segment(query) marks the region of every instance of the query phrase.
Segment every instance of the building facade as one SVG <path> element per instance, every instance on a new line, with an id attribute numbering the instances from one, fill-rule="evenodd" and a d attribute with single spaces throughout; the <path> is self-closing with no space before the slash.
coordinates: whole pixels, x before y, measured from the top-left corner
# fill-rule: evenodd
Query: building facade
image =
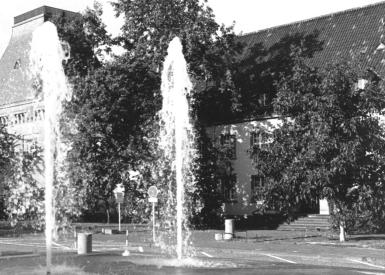
<path id="1" fill-rule="evenodd" d="M 253 215 L 257 208 L 262 203 L 261 190 L 264 183 L 262 178 L 257 176 L 255 171 L 254 164 L 250 155 L 251 151 L 255 146 L 263 150 L 272 140 L 271 136 L 274 129 L 278 128 L 281 122 L 280 118 L 275 118 L 271 117 L 258 120 L 229 124 L 214 125 L 206 128 L 206 132 L 211 141 L 218 147 L 225 146 L 227 151 L 229 152 L 228 157 L 231 163 L 227 171 L 223 172 L 228 174 L 223 178 L 219 184 L 220 188 L 225 200 L 225 213 L 232 216 L 243 215 Z"/>
<path id="2" fill-rule="evenodd" d="M 239 40 L 245 43 L 249 49 L 258 46 L 264 47 L 272 57 L 283 47 L 290 45 L 290 41 L 294 42 L 303 39 L 305 51 L 314 45 L 318 48 L 304 61 L 315 67 L 324 67 L 334 62 L 347 61 L 357 66 L 358 73 L 362 77 L 356 85 L 364 86 L 368 79 L 382 79 L 385 75 L 385 1 L 380 3 L 360 8 L 340 12 L 286 25 L 275 27 L 241 36 Z M 262 199 L 260 190 L 264 183 L 263 178 L 257 177 L 254 168 L 253 160 L 250 156 L 250 149 L 254 146 L 259 146 L 262 150 L 272 139 L 268 136 L 274 128 L 279 127 L 280 122 L 279 118 L 270 117 L 262 118 L 252 121 L 247 121 L 230 124 L 225 122 L 220 125 L 213 125 L 207 128 L 207 134 L 216 145 L 228 148 L 232 151 L 231 164 L 232 172 L 228 180 L 219 182 L 223 186 L 219 188 L 225 199 L 225 215 L 236 216 L 253 215 L 257 210 Z M 317 205 L 309 206 L 308 212 L 329 215 L 329 206 L 326 200 L 320 199 Z M 307 45 L 305 39 L 306 35 L 311 35 L 312 41 Z"/>
<path id="3" fill-rule="evenodd" d="M 44 110 L 42 102 L 36 99 L 35 83 L 34 83 L 30 69 L 30 51 L 33 31 L 52 17 L 65 13 L 66 16 L 76 16 L 79 14 L 46 6 L 42 6 L 14 18 L 14 25 L 12 29 L 12 35 L 9 43 L 0 60 L 0 123 L 7 125 L 8 131 L 21 137 L 21 141 L 20 145 L 22 150 L 27 150 L 36 143 L 42 144 L 43 136 L 42 121 L 44 117 Z"/>

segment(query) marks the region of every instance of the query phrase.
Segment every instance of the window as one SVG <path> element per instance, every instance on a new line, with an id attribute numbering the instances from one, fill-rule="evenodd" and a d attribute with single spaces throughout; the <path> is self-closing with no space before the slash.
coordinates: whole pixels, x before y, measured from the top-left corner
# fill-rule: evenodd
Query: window
<path id="1" fill-rule="evenodd" d="M 384 44 L 381 42 L 376 49 L 376 51 L 381 51 L 385 50 L 385 44 Z M 366 52 L 365 50 L 364 54 Z"/>
<path id="2" fill-rule="evenodd" d="M 365 89 L 365 88 L 369 81 L 365 79 L 358 79 L 357 83 L 355 84 L 355 88 L 356 90 L 360 90 Z"/>
<path id="3" fill-rule="evenodd" d="M 8 116 L 1 116 L 0 119 L 0 124 L 5 125 L 7 125 L 9 120 Z"/>
<path id="4" fill-rule="evenodd" d="M 262 150 L 263 150 L 267 149 L 269 145 L 272 141 L 270 136 L 267 132 L 260 130 L 249 133 L 251 134 L 250 135 L 250 147 L 252 148 L 256 147 Z"/>
<path id="5" fill-rule="evenodd" d="M 268 106 L 267 97 L 266 93 L 264 93 L 260 95 L 258 99 L 259 106 L 264 107 Z"/>
<path id="6" fill-rule="evenodd" d="M 14 65 L 14 69 L 16 70 L 20 68 L 21 64 L 21 59 L 17 59 Z"/>
<path id="7" fill-rule="evenodd" d="M 30 137 L 24 136 L 22 138 L 22 150 L 25 152 L 30 152 L 36 149 L 37 147 L 37 137 L 33 137 L 29 136 Z"/>
<path id="8" fill-rule="evenodd" d="M 222 134 L 220 140 L 221 146 L 223 147 L 225 151 L 225 155 L 229 158 L 233 160 L 236 159 L 236 135 L 228 134 Z"/>
<path id="9" fill-rule="evenodd" d="M 39 110 L 35 110 L 34 113 L 34 121 L 40 121 L 44 119 L 44 109 L 37 109 Z"/>
<path id="10" fill-rule="evenodd" d="M 263 194 L 264 182 L 264 178 L 259 176 L 253 175 L 251 177 L 251 202 L 259 202 L 263 201 Z"/>
<path id="11" fill-rule="evenodd" d="M 26 113 L 24 112 L 22 113 L 20 113 L 14 114 L 14 124 L 22 124 L 26 122 Z"/>
<path id="12" fill-rule="evenodd" d="M 219 181 L 219 186 L 223 195 L 224 199 L 229 202 L 233 202 L 236 201 L 236 183 L 237 179 L 235 174 L 231 175 L 222 177 Z"/>

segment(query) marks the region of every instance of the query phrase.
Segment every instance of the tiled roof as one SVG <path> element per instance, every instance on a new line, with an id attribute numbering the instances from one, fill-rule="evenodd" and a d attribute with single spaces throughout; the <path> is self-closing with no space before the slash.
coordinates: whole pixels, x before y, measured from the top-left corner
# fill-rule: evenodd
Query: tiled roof
<path id="1" fill-rule="evenodd" d="M 304 35 L 313 33 L 314 31 L 319 32 L 318 40 L 323 42 L 323 50 L 316 52 L 310 63 L 316 66 L 324 66 L 328 63 L 341 59 L 350 59 L 353 57 L 360 60 L 366 68 L 370 68 L 377 72 L 381 77 L 385 77 L 385 49 L 377 50 L 382 42 L 385 47 L 385 1 L 376 4 L 349 10 L 294 23 L 271 28 L 256 32 L 243 35 L 239 39 L 250 46 L 262 42 L 267 49 L 287 36 L 294 35 L 299 33 Z"/>
<path id="2" fill-rule="evenodd" d="M 10 41 L 3 55 L 0 60 L 0 106 L 6 106 L 10 104 L 16 104 L 24 102 L 34 98 L 34 93 L 32 86 L 31 74 L 29 70 L 30 59 L 29 56 L 33 32 L 36 28 L 50 17 L 50 16 L 64 12 L 68 16 L 78 16 L 77 13 L 62 10 L 46 6 L 43 6 L 15 17 L 15 23 Z"/>
<path id="3" fill-rule="evenodd" d="M 32 38 L 32 33 L 25 33 L 25 34 L 18 36 L 17 39 L 11 38 L 10 42 L 0 61 L 0 106 L 21 102 L 33 98 L 32 82 L 31 82 L 29 70 L 29 59 L 30 45 Z"/>

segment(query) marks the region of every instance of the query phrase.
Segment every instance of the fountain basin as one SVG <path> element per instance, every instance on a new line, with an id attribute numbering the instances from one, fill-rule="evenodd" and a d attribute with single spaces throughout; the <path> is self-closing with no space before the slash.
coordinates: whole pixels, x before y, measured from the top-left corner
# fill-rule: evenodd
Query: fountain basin
<path id="1" fill-rule="evenodd" d="M 202 268 L 209 269 L 220 269 L 237 268 L 241 266 L 233 262 L 222 260 L 208 260 L 197 258 L 184 258 L 180 259 L 174 258 L 152 258 L 144 257 L 146 258 L 140 257 L 142 258 L 128 258 L 127 261 L 134 264 L 138 266 L 154 266 L 158 268 L 168 267 L 185 268 L 198 269 Z"/>

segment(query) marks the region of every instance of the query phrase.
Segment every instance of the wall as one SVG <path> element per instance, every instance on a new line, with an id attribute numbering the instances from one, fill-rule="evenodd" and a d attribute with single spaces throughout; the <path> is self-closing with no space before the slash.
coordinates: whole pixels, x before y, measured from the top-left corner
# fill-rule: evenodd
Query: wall
<path id="1" fill-rule="evenodd" d="M 15 17 L 15 24 L 12 30 L 12 35 L 8 46 L 0 60 L 0 123 L 6 124 L 9 132 L 20 136 L 25 140 L 21 142 L 22 149 L 29 149 L 27 147 L 36 141 L 39 145 L 43 143 L 43 128 L 42 121 L 44 117 L 44 110 L 41 100 L 36 100 L 36 92 L 33 87 L 33 81 L 31 77 L 30 66 L 30 56 L 32 36 L 34 30 L 45 22 L 50 15 L 64 13 L 69 17 L 79 16 L 79 14 L 50 7 L 43 6 L 26 13 Z"/>
<path id="2" fill-rule="evenodd" d="M 228 215 L 252 215 L 257 208 L 258 201 L 256 202 L 252 199 L 251 190 L 251 176 L 255 174 L 252 160 L 250 157 L 250 137 L 251 133 L 257 130 L 262 130 L 265 132 L 270 133 L 281 124 L 279 118 L 268 118 L 263 120 L 246 122 L 224 125 L 219 125 L 207 127 L 206 131 L 210 139 L 218 146 L 220 146 L 220 138 L 222 134 L 234 134 L 236 137 L 236 158 L 232 162 L 233 171 L 236 175 L 236 200 L 225 203 L 225 213 Z"/>

